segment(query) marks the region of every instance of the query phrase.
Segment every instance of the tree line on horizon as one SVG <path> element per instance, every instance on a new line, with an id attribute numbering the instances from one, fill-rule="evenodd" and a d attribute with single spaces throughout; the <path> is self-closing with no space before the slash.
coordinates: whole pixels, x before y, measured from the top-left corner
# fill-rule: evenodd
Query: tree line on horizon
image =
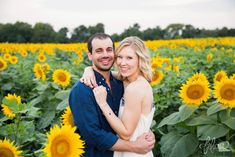
<path id="1" fill-rule="evenodd" d="M 42 22 L 37 23 L 33 26 L 27 23 L 19 21 L 13 24 L 9 23 L 4 24 L 0 23 L 0 42 L 17 43 L 67 43 L 86 42 L 89 37 L 93 34 L 100 32 L 105 32 L 105 27 L 103 23 L 98 23 L 93 26 L 89 26 L 81 25 L 73 29 L 73 31 L 69 34 L 69 30 L 66 26 L 62 28 L 57 31 L 54 30 L 53 26 L 47 23 L 40 23 Z M 157 25 L 155 28 L 149 28 L 141 30 L 140 24 L 136 23 L 131 26 L 123 31 L 123 32 L 119 34 L 115 33 L 111 35 L 114 41 L 120 41 L 124 38 L 130 36 L 137 36 L 144 40 L 172 39 L 191 38 L 217 37 L 235 36 L 235 28 L 230 28 L 224 27 L 220 29 L 218 28 L 212 30 L 195 28 L 195 27 L 189 24 L 182 24 L 178 23 L 169 25 L 164 29 Z"/>

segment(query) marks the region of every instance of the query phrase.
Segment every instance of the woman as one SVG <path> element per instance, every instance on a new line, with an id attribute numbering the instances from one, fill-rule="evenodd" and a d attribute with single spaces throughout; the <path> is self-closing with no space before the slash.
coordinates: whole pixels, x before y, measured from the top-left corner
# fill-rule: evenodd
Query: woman
<path id="1" fill-rule="evenodd" d="M 117 49 L 115 53 L 116 57 L 116 63 L 118 70 L 117 77 L 123 80 L 124 85 L 125 89 L 123 98 L 122 98 L 119 110 L 119 116 L 117 117 L 113 112 L 107 103 L 106 100 L 107 95 L 106 88 L 102 86 L 95 87 L 93 90 L 94 95 L 99 106 L 110 125 L 120 138 L 127 140 L 134 141 L 142 134 L 146 132 L 149 132 L 153 117 L 154 114 L 153 97 L 152 89 L 149 83 L 152 78 L 152 72 L 150 62 L 150 58 L 147 53 L 147 49 L 143 41 L 137 37 L 126 37 L 120 44 Z M 152 152 L 143 155 L 134 153 L 126 152 L 114 152 L 114 157 L 151 157 L 153 156 Z M 85 71 L 85 73 L 91 73 L 86 71 Z"/>

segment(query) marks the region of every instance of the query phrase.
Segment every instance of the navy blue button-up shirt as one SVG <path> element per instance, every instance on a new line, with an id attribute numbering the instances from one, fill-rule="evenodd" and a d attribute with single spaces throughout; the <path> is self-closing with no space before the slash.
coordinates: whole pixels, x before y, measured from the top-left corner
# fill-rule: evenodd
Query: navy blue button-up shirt
<path id="1" fill-rule="evenodd" d="M 98 105 L 96 102 L 92 89 L 82 83 L 78 81 L 73 87 L 70 93 L 69 99 L 69 103 L 73 116 L 75 124 L 77 128 L 77 133 L 81 134 L 81 138 L 85 141 L 85 152 L 84 157 L 113 157 L 113 152 L 109 149 L 117 142 L 118 138 L 113 130 L 108 123 Z M 119 108 L 121 97 L 122 99 L 124 89 L 122 82 L 114 78 L 110 72 L 110 80 L 111 90 L 105 81 L 104 77 L 102 75 L 95 71 L 95 75 L 97 84 L 105 86 L 107 90 L 107 101 L 109 105 L 117 116 Z"/>

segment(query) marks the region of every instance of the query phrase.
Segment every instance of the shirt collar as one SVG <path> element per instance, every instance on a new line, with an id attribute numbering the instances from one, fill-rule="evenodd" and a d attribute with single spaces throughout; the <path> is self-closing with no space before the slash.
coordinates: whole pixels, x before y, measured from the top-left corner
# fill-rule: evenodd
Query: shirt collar
<path id="1" fill-rule="evenodd" d="M 98 81 L 102 81 L 100 80 L 105 81 L 106 80 L 100 73 L 93 69 L 95 76 L 97 80 Z M 110 70 L 110 81 L 113 80 L 113 76 Z"/>

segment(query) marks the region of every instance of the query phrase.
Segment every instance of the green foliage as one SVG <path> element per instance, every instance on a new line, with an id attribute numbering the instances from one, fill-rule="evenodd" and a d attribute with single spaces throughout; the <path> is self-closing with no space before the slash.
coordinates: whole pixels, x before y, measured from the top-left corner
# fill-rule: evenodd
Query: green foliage
<path id="1" fill-rule="evenodd" d="M 197 72 L 203 72 L 211 83 L 210 88 L 213 89 L 212 85 L 214 76 L 218 70 L 225 70 L 229 76 L 235 73 L 234 64 L 235 47 L 228 46 L 221 50 L 223 46 L 219 45 L 214 45 L 218 50 L 213 50 L 209 46 L 196 52 L 193 48 L 187 47 L 187 45 L 181 45 L 175 48 L 161 47 L 155 51 L 151 51 L 151 57 L 158 56 L 170 58 L 169 64 L 179 66 L 180 70 L 178 73 L 171 70 L 166 70 L 167 64 L 164 63 L 163 66 L 156 69 L 163 71 L 164 77 L 159 84 L 153 86 L 153 89 L 156 111 L 154 115 L 154 121 L 152 125 L 152 130 L 156 136 L 156 143 L 153 151 L 155 156 L 175 157 L 185 157 L 190 156 L 194 157 L 201 156 L 225 156 L 234 153 L 235 143 L 235 109 L 228 108 L 224 106 L 215 99 L 212 92 L 207 102 L 203 102 L 200 106 L 196 107 L 183 104 L 179 96 L 179 91 L 182 84 L 190 77 Z M 68 105 L 68 96 L 73 84 L 78 81 L 82 74 L 84 67 L 90 64 L 85 54 L 84 59 L 79 65 L 72 64 L 78 55 L 72 52 L 64 52 L 56 48 L 54 57 L 47 55 L 47 63 L 49 63 L 51 68 L 46 75 L 47 76 L 45 81 L 35 78 L 33 71 L 33 67 L 37 60 L 38 51 L 31 53 L 25 58 L 16 53 L 19 61 L 16 65 L 9 64 L 6 71 L 0 71 L 0 102 L 6 105 L 16 114 L 16 118 L 8 118 L 0 111 L 0 139 L 8 138 L 16 142 L 24 152 L 23 156 L 43 156 L 42 150 L 45 144 L 46 138 L 46 134 L 53 125 L 61 123 L 61 115 L 63 111 Z M 54 83 L 52 77 L 53 71 L 59 68 L 65 69 L 71 73 L 71 82 L 69 86 L 64 88 Z M 15 93 L 22 97 L 22 103 L 18 105 L 16 101 L 11 101 L 4 98 L 8 93 Z M 182 57 L 182 59 L 178 64 L 171 61 L 175 57 Z M 211 53 L 214 54 L 212 60 L 206 60 L 207 55 Z M 136 24 L 135 28 L 138 34 L 139 26 Z M 228 52 L 227 49 L 232 49 L 232 52 Z M 61 32 L 63 34 L 66 30 Z"/>

